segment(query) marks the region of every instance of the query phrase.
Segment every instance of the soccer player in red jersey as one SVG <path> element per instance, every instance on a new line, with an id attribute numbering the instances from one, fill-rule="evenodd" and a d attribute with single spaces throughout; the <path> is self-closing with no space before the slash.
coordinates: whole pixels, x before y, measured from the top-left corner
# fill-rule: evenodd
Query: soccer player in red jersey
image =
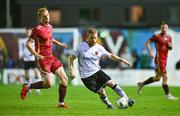
<path id="1" fill-rule="evenodd" d="M 39 70 L 40 71 L 43 78 L 43 81 L 36 82 L 29 85 L 23 85 L 21 92 L 21 98 L 24 99 L 26 98 L 27 92 L 31 89 L 37 89 L 50 88 L 52 85 L 52 78 L 50 74 L 51 72 L 55 74 L 60 80 L 59 91 L 59 100 L 58 107 L 62 108 L 66 108 L 70 107 L 68 105 L 64 103 L 64 98 L 65 98 L 68 80 L 68 79 L 64 70 L 63 66 L 59 60 L 52 54 L 52 45 L 53 43 L 65 48 L 68 46 L 64 43 L 62 43 L 52 38 L 52 31 L 53 29 L 51 25 L 49 24 L 50 20 L 48 9 L 43 7 L 44 8 L 39 8 L 37 12 L 40 22 L 37 26 L 34 27 L 30 36 L 28 40 L 27 41 L 26 46 L 30 52 L 34 55 L 36 59 L 36 63 Z M 32 47 L 32 41 L 36 42 L 35 43 L 35 51 Z"/>
<path id="2" fill-rule="evenodd" d="M 149 39 L 146 42 L 146 46 L 150 54 L 150 57 L 153 58 L 154 56 L 154 54 L 152 50 L 150 45 L 151 43 L 155 43 L 156 51 L 157 52 L 155 58 L 156 70 L 156 75 L 153 77 L 148 78 L 148 79 L 143 82 L 138 82 L 137 87 L 138 85 L 138 94 L 140 94 L 140 92 L 145 85 L 155 82 L 159 81 L 161 78 L 162 76 L 163 81 L 162 86 L 166 95 L 167 98 L 171 100 L 175 100 L 179 99 L 175 97 L 170 94 L 169 88 L 167 82 L 168 76 L 166 70 L 166 64 L 168 55 L 168 51 L 172 49 L 172 40 L 171 36 L 167 34 L 168 30 L 168 24 L 167 24 L 163 22 L 161 25 L 161 33 L 154 35 Z"/>

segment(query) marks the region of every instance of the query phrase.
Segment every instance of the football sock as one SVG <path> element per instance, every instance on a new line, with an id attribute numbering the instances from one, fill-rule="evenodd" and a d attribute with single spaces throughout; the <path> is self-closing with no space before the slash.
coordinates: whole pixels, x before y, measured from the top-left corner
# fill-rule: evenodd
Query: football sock
<path id="1" fill-rule="evenodd" d="M 144 85 L 150 84 L 150 83 L 154 82 L 153 77 L 151 77 L 149 78 L 142 83 Z"/>
<path id="2" fill-rule="evenodd" d="M 103 96 L 100 96 L 102 102 L 106 104 L 107 106 L 110 105 L 111 105 L 111 103 L 107 97 L 105 96 L 101 97 Z"/>
<path id="3" fill-rule="evenodd" d="M 64 102 L 64 100 L 66 93 L 67 86 L 65 86 L 61 84 L 59 86 L 58 92 L 59 90 L 59 102 L 62 103 Z"/>
<path id="4" fill-rule="evenodd" d="M 162 86 L 166 95 L 170 94 L 169 93 L 169 88 L 167 84 L 163 84 Z"/>
<path id="5" fill-rule="evenodd" d="M 30 89 L 42 89 L 43 87 L 43 81 L 41 81 L 34 83 L 30 84 Z"/>
<path id="6" fill-rule="evenodd" d="M 122 97 L 126 97 L 128 99 L 127 95 L 126 94 L 121 88 L 121 87 L 116 84 L 115 84 L 112 89 L 120 96 Z"/>

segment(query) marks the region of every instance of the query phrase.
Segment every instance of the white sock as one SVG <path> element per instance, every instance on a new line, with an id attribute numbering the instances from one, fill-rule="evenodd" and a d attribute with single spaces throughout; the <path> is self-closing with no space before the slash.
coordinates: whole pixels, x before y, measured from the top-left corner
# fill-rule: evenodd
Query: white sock
<path id="1" fill-rule="evenodd" d="M 106 104 L 107 105 L 111 105 L 111 103 L 107 97 L 106 96 L 104 97 L 100 97 L 102 102 Z"/>
<path id="2" fill-rule="evenodd" d="M 124 97 L 128 99 L 129 99 L 126 94 L 120 86 L 116 85 L 114 89 L 114 90 L 119 96 Z"/>

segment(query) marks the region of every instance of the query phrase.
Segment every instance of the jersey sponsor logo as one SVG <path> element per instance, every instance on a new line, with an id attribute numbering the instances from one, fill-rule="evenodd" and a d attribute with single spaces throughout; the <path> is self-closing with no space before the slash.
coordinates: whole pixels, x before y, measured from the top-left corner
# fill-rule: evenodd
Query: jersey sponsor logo
<path id="1" fill-rule="evenodd" d="M 94 61 L 99 60 L 95 57 L 91 56 L 92 57 L 82 57 L 85 59 L 93 60 Z"/>

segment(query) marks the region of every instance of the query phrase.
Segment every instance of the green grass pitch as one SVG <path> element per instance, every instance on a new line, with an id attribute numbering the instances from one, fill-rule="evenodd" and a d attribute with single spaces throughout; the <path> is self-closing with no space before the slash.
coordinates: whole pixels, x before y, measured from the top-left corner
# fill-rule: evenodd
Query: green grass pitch
<path id="1" fill-rule="evenodd" d="M 26 100 L 21 100 L 20 95 L 21 85 L 0 85 L 0 115 L 29 115 L 35 116 L 39 115 L 48 116 L 52 116 L 56 115 L 63 116 L 74 116 L 72 115 L 81 116 L 113 116 L 120 115 L 118 116 L 132 115 L 155 116 L 153 115 L 162 116 L 169 115 L 171 116 L 180 115 L 180 100 L 174 101 L 167 100 L 164 95 L 164 93 L 161 87 L 145 87 L 142 92 L 142 95 L 136 95 L 136 87 L 122 87 L 129 96 L 135 100 L 134 106 L 126 109 L 120 109 L 110 110 L 106 109 L 106 106 L 102 103 L 97 94 L 91 92 L 83 86 L 69 86 L 67 96 L 65 101 L 70 105 L 71 105 L 71 109 L 61 109 L 57 108 L 58 90 L 58 86 L 54 86 L 50 89 L 42 90 L 42 95 L 36 95 L 34 90 L 30 95 L 27 96 Z M 108 96 L 111 102 L 117 107 L 116 102 L 118 98 L 115 92 L 107 87 L 106 90 Z M 180 98 L 180 87 L 171 87 L 170 90 L 176 97 Z"/>

